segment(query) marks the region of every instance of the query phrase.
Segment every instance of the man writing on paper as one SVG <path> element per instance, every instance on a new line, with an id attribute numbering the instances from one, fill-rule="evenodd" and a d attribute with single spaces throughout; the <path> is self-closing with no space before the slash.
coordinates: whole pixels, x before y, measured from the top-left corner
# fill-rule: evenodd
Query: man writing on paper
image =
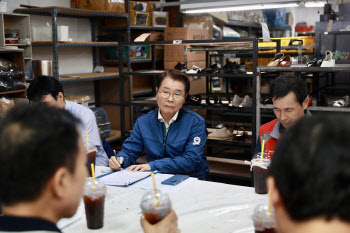
<path id="1" fill-rule="evenodd" d="M 54 108 L 44 105 L 20 105 L 14 107 L 5 117 L 0 124 L 0 200 L 3 212 L 0 216 L 0 232 L 61 232 L 55 225 L 60 218 L 71 217 L 76 211 L 82 196 L 84 183 L 87 176 L 86 161 L 87 157 L 82 139 L 77 128 L 79 121 L 68 112 L 58 108 Z M 174 233 L 179 232 L 177 226 L 177 216 L 172 210 L 163 220 L 151 226 L 145 219 L 140 220 L 145 233 Z"/>
<path id="2" fill-rule="evenodd" d="M 290 127 L 305 116 L 306 118 L 312 115 L 307 109 L 309 100 L 306 82 L 303 80 L 294 76 L 281 76 L 273 81 L 271 85 L 271 91 L 270 91 L 273 103 L 273 109 L 276 119 L 259 127 L 259 136 L 255 150 L 255 154 L 261 151 L 263 139 L 265 141 L 265 151 L 275 151 L 275 148 L 283 133 Z"/>
<path id="3" fill-rule="evenodd" d="M 204 180 L 209 170 L 204 153 L 204 148 L 206 140 L 206 127 L 205 120 L 197 114 L 191 111 L 182 108 L 190 88 L 190 84 L 188 79 L 182 72 L 175 70 L 169 70 L 160 75 L 157 81 L 156 89 L 157 93 L 156 97 L 159 108 L 137 119 L 130 137 L 125 141 L 121 150 L 118 154 L 119 163 L 114 155 L 109 161 L 110 168 L 114 170 L 119 170 L 121 165 L 131 171 L 136 171 L 157 170 L 163 173 L 178 174 L 186 174 Z M 143 151 L 145 151 L 148 163 L 139 165 L 134 165 L 136 161 Z"/>
<path id="4" fill-rule="evenodd" d="M 28 89 L 27 94 L 28 100 L 33 103 L 43 103 L 53 107 L 64 109 L 68 111 L 80 120 L 79 130 L 85 143 L 86 141 L 86 131 L 88 132 L 89 142 L 90 146 L 96 146 L 97 150 L 96 157 L 96 165 L 104 166 L 108 166 L 108 158 L 103 148 L 100 137 L 95 116 L 91 109 L 71 101 L 65 100 L 63 87 L 59 81 L 52 77 L 46 76 L 40 76 L 33 81 Z"/>
<path id="5" fill-rule="evenodd" d="M 350 135 L 350 122 L 349 117 L 343 116 L 328 115 L 319 117 L 306 118 L 290 128 L 282 138 L 277 147 L 275 155 L 272 160 L 271 167 L 271 175 L 268 179 L 267 183 L 270 191 L 271 200 L 275 210 L 276 221 L 279 233 L 346 233 L 350 232 L 350 173 L 349 169 L 350 165 L 350 147 L 349 138 L 344 135 Z"/>

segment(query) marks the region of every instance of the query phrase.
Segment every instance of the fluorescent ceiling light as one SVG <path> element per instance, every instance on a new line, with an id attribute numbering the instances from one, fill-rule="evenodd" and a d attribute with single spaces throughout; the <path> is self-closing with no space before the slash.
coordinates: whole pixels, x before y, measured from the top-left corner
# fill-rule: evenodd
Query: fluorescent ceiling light
<path id="1" fill-rule="evenodd" d="M 282 8 L 293 7 L 297 7 L 301 4 L 297 3 L 288 3 L 286 4 L 262 4 L 250 5 L 240 6 L 236 6 L 221 8 L 207 8 L 189 9 L 187 10 L 183 9 L 181 10 L 185 13 L 210 13 L 215 12 L 234 11 L 239 11 L 252 10 L 267 9 Z"/>
<path id="2" fill-rule="evenodd" d="M 289 7 L 296 7 L 300 5 L 301 0 L 263 0 L 265 1 L 259 0 L 215 0 L 217 1 L 209 0 L 181 0 L 183 1 L 177 2 L 180 6 L 180 10 L 185 13 L 206 13 L 228 11 L 242 11 L 247 10 L 268 9 Z"/>
<path id="3" fill-rule="evenodd" d="M 326 3 L 326 1 L 306 1 L 304 6 L 307 7 L 324 7 L 324 6 Z"/>

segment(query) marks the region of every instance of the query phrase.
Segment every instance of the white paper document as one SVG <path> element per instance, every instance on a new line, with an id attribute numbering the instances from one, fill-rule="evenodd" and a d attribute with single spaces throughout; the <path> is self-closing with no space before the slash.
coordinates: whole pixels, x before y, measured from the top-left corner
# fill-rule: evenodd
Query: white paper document
<path id="1" fill-rule="evenodd" d="M 114 172 L 110 174 L 104 176 L 100 178 L 106 185 L 119 186 L 127 186 L 143 179 L 151 175 L 151 172 L 134 172 L 123 170 L 122 171 Z"/>

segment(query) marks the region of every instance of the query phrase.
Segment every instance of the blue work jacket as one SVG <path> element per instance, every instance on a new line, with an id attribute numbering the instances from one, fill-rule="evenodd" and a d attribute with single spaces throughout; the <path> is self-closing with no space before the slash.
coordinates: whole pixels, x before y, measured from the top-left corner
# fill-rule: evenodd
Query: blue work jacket
<path id="1" fill-rule="evenodd" d="M 158 109 L 152 111 L 138 118 L 134 126 L 133 131 L 128 139 L 123 143 L 122 150 L 118 153 L 118 157 L 124 157 L 124 162 L 123 166 L 127 167 L 134 164 L 143 151 L 145 151 L 147 161 L 152 170 L 157 170 L 162 173 L 177 174 L 186 174 L 205 181 L 205 176 L 209 170 L 204 153 L 204 149 L 207 137 L 205 120 L 197 114 L 191 111 L 181 108 L 177 118 L 170 126 L 167 134 L 166 131 L 165 123 L 158 121 Z"/>

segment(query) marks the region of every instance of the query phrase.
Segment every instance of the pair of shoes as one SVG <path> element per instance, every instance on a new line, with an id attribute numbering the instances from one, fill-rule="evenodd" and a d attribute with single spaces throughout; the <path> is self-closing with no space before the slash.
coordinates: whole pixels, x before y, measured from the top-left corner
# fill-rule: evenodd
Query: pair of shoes
<path id="1" fill-rule="evenodd" d="M 211 105 L 218 105 L 218 97 L 214 95 L 210 95 L 208 96 L 207 96 L 206 100 L 206 104 L 210 106 Z"/>
<path id="2" fill-rule="evenodd" d="M 243 107 L 251 107 L 252 105 L 252 101 L 250 97 L 248 96 L 250 95 L 245 95 L 244 98 L 239 97 L 238 95 L 234 95 L 234 97 L 232 101 L 229 105 L 231 107 L 238 107 L 242 108 Z"/>
<path id="3" fill-rule="evenodd" d="M 347 95 L 343 97 L 338 100 L 334 101 L 333 102 L 333 106 L 336 107 L 345 107 L 349 106 L 349 96 Z"/>
<path id="4" fill-rule="evenodd" d="M 186 64 L 181 64 L 179 61 L 174 68 L 175 69 L 176 69 L 182 72 L 186 72 L 187 68 Z"/>
<path id="5" fill-rule="evenodd" d="M 218 71 L 219 69 L 219 67 L 217 63 L 215 63 L 209 67 L 206 68 L 202 71 L 205 73 L 214 73 Z"/>
<path id="6" fill-rule="evenodd" d="M 272 99 L 272 97 L 268 97 L 266 98 L 261 100 L 261 104 L 265 104 L 263 105 L 269 104 L 273 104 Z"/>
<path id="7" fill-rule="evenodd" d="M 223 68 L 218 69 L 217 72 L 221 74 L 231 73 L 234 74 L 246 73 L 247 71 L 247 67 L 245 63 L 246 62 L 243 62 L 239 64 L 236 62 L 227 61 Z"/>
<path id="8" fill-rule="evenodd" d="M 191 67 L 193 68 L 185 72 L 188 74 L 194 74 L 199 73 L 203 70 L 201 68 L 195 65 L 194 65 Z"/>
<path id="9" fill-rule="evenodd" d="M 290 67 L 292 62 L 291 61 L 291 57 L 289 55 L 285 56 L 284 55 L 283 53 L 279 53 L 275 54 L 275 55 L 274 59 L 270 61 L 267 65 L 267 66 L 272 67 L 279 66 L 286 67 Z"/>
<path id="10" fill-rule="evenodd" d="M 327 50 L 326 52 L 326 56 L 322 63 L 320 67 L 335 67 L 335 61 L 333 57 L 333 53 L 331 51 Z"/>
<path id="11" fill-rule="evenodd" d="M 234 140 L 239 141 L 244 141 L 247 137 L 247 133 L 246 133 L 244 128 L 242 127 L 241 126 L 238 130 L 238 132 L 239 133 L 235 134 Z"/>
<path id="12" fill-rule="evenodd" d="M 250 95 L 245 95 L 242 102 L 241 102 L 239 106 L 240 108 L 245 107 L 252 107 L 252 99 L 248 96 Z"/>
<path id="13" fill-rule="evenodd" d="M 315 58 L 314 59 L 310 61 L 307 63 L 307 67 L 320 67 L 323 61 L 323 59 L 319 59 Z"/>
<path id="14" fill-rule="evenodd" d="M 188 94 L 186 98 L 185 104 L 188 105 L 201 105 L 201 97 L 200 95 L 196 95 L 192 96 L 193 95 Z"/>
<path id="15" fill-rule="evenodd" d="M 208 134 L 208 139 L 216 139 L 221 140 L 219 139 L 223 140 L 232 138 L 233 134 L 225 127 L 222 128 Z"/>
<path id="16" fill-rule="evenodd" d="M 228 96 L 220 96 L 219 99 L 219 105 L 224 106 L 229 106 L 229 105 L 231 98 Z"/>

